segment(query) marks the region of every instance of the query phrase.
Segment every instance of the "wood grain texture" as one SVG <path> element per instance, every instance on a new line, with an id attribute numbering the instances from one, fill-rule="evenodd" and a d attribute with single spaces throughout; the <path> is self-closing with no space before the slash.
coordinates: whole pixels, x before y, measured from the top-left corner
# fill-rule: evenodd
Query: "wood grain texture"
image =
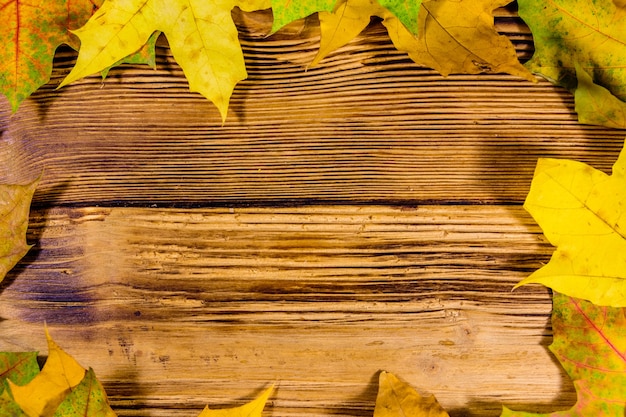
<path id="1" fill-rule="evenodd" d="M 442 206 L 399 207 L 318 206 L 314 207 L 227 209 L 61 208 L 33 211 L 30 238 L 36 246 L 7 279 L 0 302 L 0 350 L 45 350 L 42 324 L 46 321 L 54 338 L 84 365 L 93 367 L 109 392 L 118 415 L 188 416 L 208 402 L 223 406 L 251 396 L 271 382 L 279 383 L 267 415 L 371 415 L 375 400 L 377 371 L 384 369 L 394 372 L 424 392 L 433 392 L 453 415 L 494 416 L 503 403 L 513 406 L 522 404 L 544 410 L 571 402 L 573 390 L 548 352 L 550 299 L 546 289 L 531 286 L 511 292 L 512 285 L 547 260 L 551 249 L 530 217 L 520 207 Z"/>
<path id="2" fill-rule="evenodd" d="M 238 15 L 249 78 L 236 87 L 227 121 L 223 128 L 216 107 L 199 95 L 189 93 L 186 80 L 165 45 L 159 46 L 157 70 L 141 67 L 115 68 L 104 82 L 98 77 L 89 77 L 60 90 L 55 88 L 74 62 L 74 52 L 59 52 L 52 80 L 11 116 L 6 100 L 1 105 L 0 179 L 4 182 L 23 182 L 45 173 L 34 204 L 161 204 L 165 205 L 302 204 L 313 202 L 350 203 L 431 202 L 518 203 L 524 200 L 538 157 L 565 157 L 588 162 L 600 169 L 609 170 L 623 143 L 624 132 L 577 124 L 571 95 L 545 81 L 533 83 L 502 74 L 440 76 L 430 69 L 419 68 L 392 46 L 381 24 L 372 24 L 360 37 L 322 62 L 318 67 L 306 69 L 318 46 L 318 26 L 305 20 L 268 39 L 269 21 L 266 12 Z M 528 35 L 519 23 L 503 11 L 499 21 L 503 31 L 524 38 L 519 54 L 527 54 Z"/>
<path id="3" fill-rule="evenodd" d="M 224 127 L 213 104 L 192 92 L 162 38 L 158 46 L 156 70 L 133 66 L 113 69 L 105 81 L 92 76 L 59 90 L 54 89 L 76 60 L 73 51 L 58 51 L 51 81 L 11 115 L 7 101 L 0 99 L 0 182 L 25 182 L 43 173 L 30 222 L 29 239 L 36 246 L 2 284 L 0 295 L 0 350 L 46 350 L 42 322 L 47 322 L 53 337 L 84 365 L 94 367 L 120 416 L 196 416 L 203 407 L 241 404 L 274 381 L 279 386 L 264 416 L 372 416 L 376 392 L 376 374 L 382 368 L 395 373 L 423 392 L 433 393 L 453 416 L 497 416 L 502 405 L 544 412 L 567 407 L 574 401 L 573 387 L 546 349 L 551 340 L 549 292 L 539 286 L 510 291 L 514 284 L 547 261 L 552 250 L 522 206 L 538 157 L 574 158 L 608 172 L 623 144 L 624 132 L 577 124 L 572 95 L 544 81 L 532 83 L 504 74 L 442 76 L 414 64 L 394 48 L 381 25 L 374 21 L 362 35 L 314 68 L 307 68 L 319 44 L 319 28 L 314 18 L 295 23 L 268 38 L 269 14 L 235 12 L 250 78 L 237 86 Z M 522 60 L 532 55 L 532 37 L 513 9 L 498 9 L 495 25 L 513 41 Z"/>

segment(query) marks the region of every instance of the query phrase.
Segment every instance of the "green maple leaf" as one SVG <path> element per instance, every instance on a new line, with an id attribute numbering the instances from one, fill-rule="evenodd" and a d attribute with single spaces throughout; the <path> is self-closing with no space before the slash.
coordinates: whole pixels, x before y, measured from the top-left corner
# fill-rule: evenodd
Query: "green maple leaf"
<path id="1" fill-rule="evenodd" d="M 0 416 L 25 417 L 27 416 L 11 395 L 8 381 L 10 380 L 20 385 L 24 385 L 30 382 L 40 372 L 37 360 L 37 352 L 0 352 Z"/>
<path id="2" fill-rule="evenodd" d="M 53 417 L 115 417 L 116 415 L 111 408 L 108 401 L 107 396 L 100 382 L 97 380 L 93 369 L 89 368 L 81 382 L 68 394 L 56 410 Z"/>
<path id="3" fill-rule="evenodd" d="M 345 0 L 272 0 L 272 9 L 274 16 L 274 22 L 272 28 L 272 33 L 284 26 L 297 20 L 302 19 L 315 13 L 322 12 L 331 13 L 338 10 L 340 14 L 345 12 Z M 400 20 L 414 35 L 417 35 L 418 25 L 417 17 L 419 13 L 422 0 L 379 0 L 375 3 L 387 10 Z M 358 34 L 367 23 L 369 23 L 371 11 L 363 10 L 363 15 L 359 18 L 366 24 L 356 23 L 362 28 L 355 33 Z M 351 8 L 362 8 L 357 4 L 353 7 L 348 7 L 348 14 Z M 348 15 L 344 17 L 351 19 Z"/>
<path id="4" fill-rule="evenodd" d="M 156 31 L 162 32 L 168 40 L 172 54 L 181 67 L 189 83 L 190 90 L 199 92 L 214 103 L 225 121 L 230 97 L 236 84 L 247 77 L 243 55 L 238 38 L 238 32 L 231 15 L 232 9 L 237 6 L 246 11 L 270 8 L 269 0 L 219 0 L 208 2 L 204 0 L 107 0 L 84 26 L 74 32 L 82 40 L 76 65 L 59 86 L 63 86 L 88 75 L 100 72 L 141 48 Z"/>
<path id="5" fill-rule="evenodd" d="M 622 150 L 610 176 L 581 162 L 553 159 L 540 159 L 524 206 L 542 228 L 551 244 L 557 247 L 548 264 L 536 271 L 517 285 L 540 283 L 567 295 L 592 301 L 597 304 L 618 307 L 626 307 L 626 150 Z"/>
<path id="6" fill-rule="evenodd" d="M 598 306 L 590 302 L 554 293 L 553 302 L 552 323 L 554 338 L 550 348 L 574 383 L 578 396 L 576 404 L 569 410 L 545 414 L 536 414 L 525 412 L 515 412 L 505 408 L 501 417 L 591 417 L 623 417 L 626 412 L 626 330 L 626 308 L 619 308 Z"/>
<path id="7" fill-rule="evenodd" d="M 271 0 L 272 7 L 274 18 L 272 32 L 276 31 L 287 24 L 300 19 L 304 18 L 317 12 L 325 12 L 330 13 L 339 8 L 346 1 L 338 0 Z M 418 20 L 417 19 L 420 8 L 421 0 L 378 0 L 378 4 L 392 13 L 410 30 L 417 36 Z M 362 17 L 369 22 L 370 15 L 367 14 Z"/>
<path id="8" fill-rule="evenodd" d="M 26 243 L 26 233 L 28 225 L 29 212 L 31 202 L 38 180 L 26 185 L 0 185 L 0 282 L 6 275 L 28 251 L 31 246 Z"/>
<path id="9" fill-rule="evenodd" d="M 51 416 L 72 389 L 79 385 L 84 378 L 85 371 L 75 359 L 58 346 L 50 336 L 46 328 L 46 335 L 48 343 L 48 357 L 41 371 L 25 385 L 19 385 L 11 380 L 7 380 L 12 396 L 15 401 L 28 416 Z"/>
<path id="10" fill-rule="evenodd" d="M 576 94 L 576 110 L 582 123 L 599 124 L 611 127 L 626 128 L 626 124 L 623 115 L 626 111 L 626 59 L 626 13 L 625 2 L 616 0 L 519 0 L 519 14 L 530 27 L 535 44 L 535 51 L 531 60 L 526 64 L 529 69 L 566 88 Z M 600 98 L 591 92 L 603 89 L 614 99 Z"/>
<path id="11" fill-rule="evenodd" d="M 13 353 L 0 351 L 0 388 L 6 387 L 0 394 L 0 416 L 23 417 L 115 417 L 116 415 L 110 407 L 105 390 L 92 369 L 85 371 L 72 356 L 65 352 L 51 337 L 46 328 L 46 336 L 48 343 L 48 357 L 41 372 L 36 361 L 36 352 Z M 211 409 L 207 406 L 198 417 L 261 417 L 267 401 L 274 390 L 273 384 L 251 401 L 238 407 L 222 409 Z"/>
<path id="12" fill-rule="evenodd" d="M 585 124 L 592 124 L 615 128 L 622 128 L 626 127 L 626 103 L 622 101 L 611 93 L 608 89 L 594 83 L 592 78 L 580 65 L 576 64 L 576 68 L 577 86 L 574 93 L 575 97 L 575 111 L 577 112 L 579 122 Z"/>
<path id="13" fill-rule="evenodd" d="M 289 23 L 299 20 L 321 11 L 332 12 L 333 9 L 338 0 L 271 0 L 271 6 L 273 14 L 273 19 L 272 34 Z"/>
<path id="14" fill-rule="evenodd" d="M 0 415 L 4 416 L 17 417 L 29 417 L 13 399 L 9 394 L 8 390 L 4 390 L 0 396 Z"/>
<path id="15" fill-rule="evenodd" d="M 50 80 L 54 51 L 62 44 L 67 44 L 76 49 L 78 45 L 77 40 L 69 31 L 84 24 L 103 0 L 82 0 L 35 2 L 24 0 L 8 0 L 0 4 L 0 43 L 3 47 L 0 51 L 0 92 L 7 97 L 13 111 L 16 111 L 21 102 L 39 88 Z"/>
<path id="16" fill-rule="evenodd" d="M 381 6 L 388 10 L 399 19 L 399 20 L 413 35 L 417 36 L 419 27 L 418 22 L 418 18 L 422 1 L 423 0 L 378 0 Z"/>
<path id="17" fill-rule="evenodd" d="M 2 352 L 0 355 L 0 384 L 7 380 L 10 380 L 19 385 L 24 385 L 31 381 L 39 372 L 39 366 L 37 362 L 37 352 Z"/>

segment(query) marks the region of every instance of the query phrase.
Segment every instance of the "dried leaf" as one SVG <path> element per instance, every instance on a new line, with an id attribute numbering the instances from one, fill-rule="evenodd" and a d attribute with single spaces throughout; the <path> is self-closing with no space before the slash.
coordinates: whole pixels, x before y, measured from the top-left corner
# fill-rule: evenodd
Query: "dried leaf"
<path id="1" fill-rule="evenodd" d="M 514 417 L 551 416 L 555 417 L 624 416 L 626 412 L 626 331 L 626 309 L 598 306 L 586 301 L 555 293 L 553 299 L 552 327 L 555 336 L 550 348 L 574 383 L 578 396 L 576 404 L 569 410 L 547 414 L 537 414 L 512 411 L 505 407 L 501 417 Z"/>
<path id="2" fill-rule="evenodd" d="M 422 396 L 410 386 L 390 373 L 383 371 L 379 377 L 379 388 L 373 417 L 449 417 L 448 413 L 442 408 L 433 395 L 426 397 Z"/>
<path id="3" fill-rule="evenodd" d="M 28 224 L 30 206 L 32 198 L 39 180 L 36 180 L 26 185 L 0 185 L 0 281 L 2 281 L 6 275 L 28 251 L 31 246 L 26 243 L 26 235 Z"/>
<path id="4" fill-rule="evenodd" d="M 317 64 L 330 52 L 348 43 L 369 24 L 370 16 L 381 17 L 391 39 L 398 50 L 407 52 L 410 58 L 420 65 L 432 68 L 444 75 L 455 73 L 477 74 L 486 72 L 495 73 L 505 72 L 535 81 L 533 77 L 518 60 L 515 49 L 507 37 L 497 34 L 493 20 L 493 10 L 506 4 L 510 0 L 426 0 L 421 3 L 418 22 L 419 36 L 415 37 L 393 13 L 381 6 L 377 0 L 343 0 L 332 14 L 320 13 L 321 42 L 320 50 L 311 65 Z"/>
<path id="5" fill-rule="evenodd" d="M 611 113 L 622 112 L 624 108 L 622 103 L 626 98 L 626 19 L 626 12 L 623 0 L 519 0 L 519 14 L 531 29 L 535 45 L 535 51 L 527 66 L 530 70 L 573 92 L 580 86 L 587 87 L 590 83 L 599 85 L 616 97 L 616 101 L 603 99 L 594 103 L 585 103 L 586 100 L 595 100 L 593 95 L 584 94 L 576 96 L 576 105 L 581 122 L 592 123 L 601 123 L 603 119 L 614 121 Z M 575 68 L 581 69 L 591 78 L 581 80 Z M 604 115 L 597 119 L 593 112 L 599 112 Z"/>
<path id="6" fill-rule="evenodd" d="M 262 393 L 255 399 L 248 403 L 238 407 L 223 409 L 211 409 L 207 406 L 200 414 L 199 417 L 261 417 L 262 412 L 269 397 L 273 391 L 273 385 Z"/>
<path id="7" fill-rule="evenodd" d="M 69 31 L 83 25 L 92 14 L 95 8 L 101 4 L 102 0 L 38 1 L 15 0 L 4 2 L 0 7 L 0 44 L 4 45 L 0 52 L 0 92 L 7 97 L 13 111 L 16 111 L 21 102 L 39 88 L 50 80 L 54 52 L 60 44 L 67 44 L 76 49 L 78 45 L 76 38 L 71 35 Z"/>
<path id="8" fill-rule="evenodd" d="M 230 97 L 236 84 L 247 77 L 243 55 L 238 38 L 238 32 L 230 14 L 235 5 L 246 11 L 270 8 L 269 0 L 220 0 L 208 2 L 201 0 L 107 0 L 84 26 L 74 32 L 82 41 L 76 65 L 59 86 L 64 86 L 83 77 L 100 72 L 141 48 L 155 31 L 162 31 L 167 38 L 173 55 L 181 67 L 189 83 L 190 90 L 201 93 L 216 105 L 224 121 L 226 117 Z"/>
<path id="9" fill-rule="evenodd" d="M 517 286 L 533 283 L 540 283 L 567 295 L 591 301 L 596 304 L 618 307 L 626 307 L 626 226 L 626 150 L 622 150 L 610 176 L 583 163 L 569 160 L 540 159 L 524 207 L 535 219 L 552 245 L 557 247 L 549 263 L 520 282 Z"/>
<path id="10" fill-rule="evenodd" d="M 105 391 L 101 384 L 96 378 L 94 371 L 90 368 L 85 375 L 81 382 L 67 395 L 52 417 L 115 417 L 116 415 L 110 407 Z"/>
<path id="11" fill-rule="evenodd" d="M 49 354 L 45 364 L 40 373 L 24 386 L 17 385 L 9 381 L 9 385 L 15 401 L 29 417 L 51 416 L 71 389 L 81 383 L 86 371 L 69 355 L 60 348 L 52 339 L 46 330 Z"/>
<path id="12" fill-rule="evenodd" d="M 417 40 L 406 35 L 406 31 L 400 30 L 400 25 L 396 20 L 385 25 L 397 49 L 407 52 L 416 63 L 435 69 L 443 75 L 458 73 L 476 74 L 481 73 L 509 73 L 535 82 L 535 79 L 518 60 L 514 46 L 506 36 L 498 34 L 494 25 L 493 10 L 508 4 L 511 0 L 427 0 L 422 2 L 419 18 L 419 35 Z"/>

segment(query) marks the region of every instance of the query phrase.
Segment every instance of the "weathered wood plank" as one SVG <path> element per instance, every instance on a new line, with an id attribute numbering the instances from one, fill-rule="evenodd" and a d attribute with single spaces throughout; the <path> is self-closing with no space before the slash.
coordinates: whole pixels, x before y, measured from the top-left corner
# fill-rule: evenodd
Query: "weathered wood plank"
<path id="1" fill-rule="evenodd" d="M 319 67 L 306 69 L 318 46 L 318 27 L 313 23 L 298 23 L 275 36 L 266 38 L 269 21 L 266 14 L 239 15 L 249 79 L 239 84 L 233 96 L 229 116 L 223 128 L 215 107 L 199 95 L 189 93 L 186 80 L 165 45 L 158 48 L 158 70 L 132 66 L 113 70 L 106 82 L 92 76 L 60 90 L 55 89 L 74 61 L 75 53 L 59 52 L 52 80 L 11 116 L 6 101 L 0 102 L 0 182 L 24 182 L 45 173 L 34 204 L 126 205 L 131 204 L 197 205 L 342 203 L 443 202 L 519 203 L 525 198 L 538 156 L 566 157 L 590 163 L 608 171 L 623 143 L 624 132 L 577 124 L 571 95 L 545 81 L 533 83 L 502 74 L 439 76 L 431 70 L 419 68 L 394 48 L 380 24 L 373 24 L 363 35 L 324 61 Z M 525 39 L 520 45 L 529 43 L 528 31 L 504 9 L 498 20 L 507 34 Z"/>
<path id="2" fill-rule="evenodd" d="M 310 18 L 267 38 L 268 13 L 236 14 L 250 77 L 237 86 L 224 127 L 211 103 L 192 93 L 164 43 L 159 44 L 157 71 L 136 67 L 115 68 L 105 82 L 93 76 L 60 90 L 54 90 L 76 57 L 65 49 L 58 53 L 52 81 L 11 116 L 6 101 L 0 100 L 0 182 L 25 182 L 45 171 L 31 220 L 30 237 L 36 247 L 2 284 L 0 298 L 0 350 L 45 350 L 42 324 L 46 320 L 54 337 L 86 366 L 92 366 L 104 383 L 120 416 L 195 416 L 206 402 L 223 406 L 247 400 L 271 381 L 280 385 L 267 413 L 278 416 L 371 415 L 375 398 L 375 375 L 379 369 L 391 370 L 422 390 L 434 393 L 453 416 L 496 416 L 502 404 L 547 412 L 573 403 L 573 388 L 546 349 L 550 339 L 548 291 L 535 286 L 510 292 L 512 285 L 547 260 L 552 249 L 519 204 L 526 195 L 538 156 L 577 158 L 608 172 L 623 144 L 623 132 L 577 124 L 571 95 L 542 80 L 535 84 L 500 74 L 443 77 L 415 65 L 394 49 L 380 24 L 373 23 L 364 34 L 314 68 L 306 68 L 318 46 L 318 26 Z M 533 52 L 529 32 L 510 9 L 496 12 L 497 27 L 513 40 L 522 59 Z M 224 207 L 160 210 L 159 206 Z M 482 206 L 470 203 L 512 203 L 516 205 Z M 110 208 L 137 204 L 156 208 Z"/>
<path id="3" fill-rule="evenodd" d="M 550 298 L 545 288 L 529 287 L 511 292 L 512 285 L 547 260 L 552 249 L 530 217 L 520 207 L 480 206 L 314 206 L 291 208 L 154 209 L 146 208 L 57 208 L 33 211 L 29 239 L 36 246 L 7 278 L 0 297 L 0 350 L 45 350 L 43 325 L 46 321 L 54 338 L 84 365 L 93 367 L 111 394 L 112 403 L 121 416 L 195 416 L 206 402 L 222 406 L 246 399 L 272 381 L 280 385 L 268 411 L 276 416 L 371 415 L 376 394 L 375 374 L 382 368 L 396 373 L 420 389 L 435 394 L 452 415 L 494 416 L 503 403 L 547 410 L 573 401 L 573 389 L 548 352 Z"/>

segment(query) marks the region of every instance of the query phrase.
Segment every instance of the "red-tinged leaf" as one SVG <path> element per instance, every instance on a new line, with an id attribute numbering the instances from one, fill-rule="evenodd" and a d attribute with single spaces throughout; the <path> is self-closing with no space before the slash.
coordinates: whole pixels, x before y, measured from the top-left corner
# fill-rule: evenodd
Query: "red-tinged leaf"
<path id="1" fill-rule="evenodd" d="M 546 414 L 537 414 L 522 412 L 515 412 L 505 408 L 501 417 L 525 417 L 540 416 L 563 417 L 614 417 L 623 417 L 626 413 L 626 308 L 603 307 L 584 300 L 569 297 L 555 292 L 553 298 L 552 324 L 554 335 L 554 340 L 550 348 L 574 383 L 578 397 L 576 404 L 569 410 Z"/>
<path id="2" fill-rule="evenodd" d="M 2 352 L 0 355 L 0 382 L 10 379 L 13 382 L 18 385 L 24 385 L 31 381 L 40 371 L 37 361 L 37 352 Z"/>
<path id="3" fill-rule="evenodd" d="M 0 3 L 0 43 L 3 47 L 0 51 L 0 92 L 8 98 L 13 111 L 16 111 L 21 102 L 50 80 L 54 53 L 58 46 L 65 43 L 76 49 L 78 45 L 77 39 L 68 31 L 77 28 L 84 24 L 103 0 L 72 0 L 58 1 L 6 0 Z"/>
<path id="4" fill-rule="evenodd" d="M 115 417 L 116 415 L 110 407 L 105 391 L 101 384 L 96 378 L 94 371 L 90 368 L 79 385 L 75 387 L 59 406 L 56 411 L 53 417 Z"/>

